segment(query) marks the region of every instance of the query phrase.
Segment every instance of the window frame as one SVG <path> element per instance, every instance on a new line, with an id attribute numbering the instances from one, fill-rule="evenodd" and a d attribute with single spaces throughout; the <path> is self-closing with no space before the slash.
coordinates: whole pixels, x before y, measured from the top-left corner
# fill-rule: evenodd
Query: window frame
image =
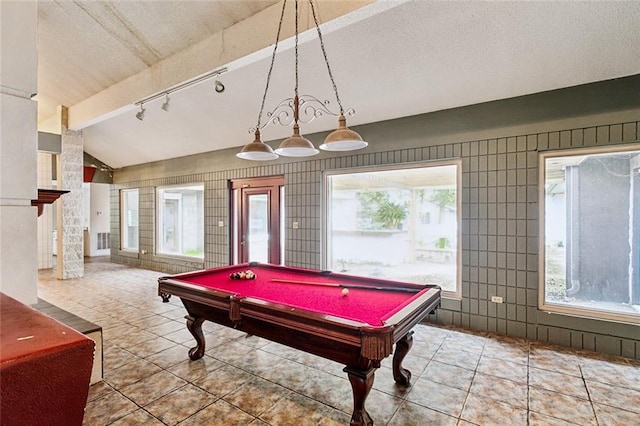
<path id="1" fill-rule="evenodd" d="M 205 206 L 206 202 L 205 197 L 206 190 L 204 182 L 197 182 L 193 183 L 165 185 L 155 186 L 155 239 L 154 248 L 156 256 L 171 258 L 183 259 L 193 261 L 204 261 L 205 255 L 205 243 L 206 223 Z M 161 212 L 161 206 L 163 198 L 160 197 L 161 191 L 173 188 L 194 188 L 196 187 L 202 187 L 203 204 L 201 213 L 202 217 L 202 248 L 203 246 L 202 256 L 193 256 L 181 253 L 171 253 L 160 250 L 161 246 L 160 247 L 163 212 Z M 182 216 L 182 211 L 178 213 Z"/>
<path id="2" fill-rule="evenodd" d="M 410 163 L 380 165 L 335 169 L 323 171 L 321 186 L 322 201 L 321 216 L 321 233 L 322 237 L 321 246 L 322 269 L 328 269 L 329 261 L 329 215 L 330 199 L 329 177 L 337 175 L 392 171 L 423 168 L 428 168 L 444 166 L 455 166 L 456 208 L 456 222 L 457 226 L 456 233 L 456 250 L 455 275 L 456 291 L 450 291 L 442 290 L 442 296 L 447 298 L 460 300 L 462 296 L 462 186 L 462 158 L 425 161 Z"/>
<path id="3" fill-rule="evenodd" d="M 119 250 L 124 252 L 137 253 L 140 251 L 140 227 L 139 223 L 140 213 L 140 188 L 126 188 L 119 191 L 120 199 L 120 246 Z M 125 197 L 127 193 L 131 193 L 136 192 L 138 196 L 138 227 L 138 242 L 137 247 L 133 248 L 129 247 L 124 247 L 123 243 L 125 239 L 125 234 L 127 218 L 127 206 L 125 202 Z"/>
<path id="4" fill-rule="evenodd" d="M 640 147 L 630 144 L 612 145 L 581 148 L 551 150 L 539 152 L 539 159 L 538 168 L 539 172 L 538 193 L 539 212 L 538 229 L 539 240 L 538 265 L 538 309 L 547 313 L 568 315 L 596 320 L 601 320 L 640 325 L 640 314 L 629 314 L 603 309 L 597 309 L 550 302 L 546 300 L 546 183 L 547 170 L 545 166 L 547 159 L 602 154 L 611 154 L 633 151 L 640 153 Z"/>

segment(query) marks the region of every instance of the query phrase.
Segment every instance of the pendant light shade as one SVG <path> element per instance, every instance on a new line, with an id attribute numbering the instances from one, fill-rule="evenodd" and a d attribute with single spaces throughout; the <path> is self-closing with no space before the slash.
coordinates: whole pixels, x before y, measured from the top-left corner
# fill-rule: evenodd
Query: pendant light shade
<path id="1" fill-rule="evenodd" d="M 329 134 L 326 138 L 324 142 L 320 147 L 320 149 L 328 151 L 348 151 L 360 149 L 369 146 L 367 142 L 363 140 L 361 136 L 356 132 L 346 127 L 346 119 L 344 115 L 340 115 L 338 128 Z"/>
<path id="2" fill-rule="evenodd" d="M 284 156 L 295 157 L 304 157 L 318 154 L 319 152 L 310 141 L 299 134 L 299 126 L 296 122 L 294 126 L 294 134 L 290 137 L 284 140 L 275 151 L 276 154 Z"/>
<path id="3" fill-rule="evenodd" d="M 259 161 L 265 161 L 277 159 L 278 155 L 274 153 L 273 149 L 268 145 L 262 142 L 260 138 L 260 131 L 256 129 L 254 141 L 244 146 L 241 152 L 237 153 L 236 156 L 241 159 Z"/>

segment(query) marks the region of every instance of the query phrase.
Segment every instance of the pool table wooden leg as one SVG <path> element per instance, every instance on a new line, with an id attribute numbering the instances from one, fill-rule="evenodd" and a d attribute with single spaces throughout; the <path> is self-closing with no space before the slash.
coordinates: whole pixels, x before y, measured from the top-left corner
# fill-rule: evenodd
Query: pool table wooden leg
<path id="1" fill-rule="evenodd" d="M 350 424 L 352 426 L 373 426 L 373 420 L 367 412 L 365 408 L 365 402 L 374 382 L 374 375 L 376 368 L 370 368 L 364 370 L 347 366 L 344 370 L 347 374 L 352 387 L 353 394 L 354 408 Z"/>
<path id="2" fill-rule="evenodd" d="M 187 327 L 190 332 L 196 340 L 196 346 L 190 349 L 188 353 L 191 360 L 197 360 L 203 357 L 205 350 L 205 339 L 201 328 L 204 321 L 204 319 L 195 317 L 189 315 L 185 317 L 187 321 Z"/>
<path id="3" fill-rule="evenodd" d="M 408 370 L 403 368 L 401 364 L 407 354 L 411 348 L 413 343 L 413 331 L 410 331 L 396 343 L 393 359 L 393 375 L 394 379 L 397 384 L 405 386 L 409 385 L 411 377 L 411 372 Z"/>

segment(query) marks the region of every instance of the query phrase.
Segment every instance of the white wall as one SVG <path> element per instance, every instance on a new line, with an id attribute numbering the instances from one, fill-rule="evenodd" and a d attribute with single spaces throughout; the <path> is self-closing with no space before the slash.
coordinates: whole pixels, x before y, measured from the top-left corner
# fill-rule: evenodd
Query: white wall
<path id="1" fill-rule="evenodd" d="M 55 206 L 45 204 L 42 215 L 38 217 L 38 232 L 37 241 L 38 253 L 37 257 L 38 263 L 38 269 L 49 269 L 53 267 L 53 232 L 55 228 L 54 215 Z M 52 154 L 43 152 L 38 152 L 38 188 L 47 189 L 53 188 L 52 183 Z"/>
<path id="2" fill-rule="evenodd" d="M 90 245 L 89 246 L 89 256 L 98 256 L 111 254 L 109 248 L 98 250 L 98 233 L 110 233 L 110 200 L 109 196 L 110 184 L 91 183 L 90 188 L 89 217 L 88 216 Z"/>

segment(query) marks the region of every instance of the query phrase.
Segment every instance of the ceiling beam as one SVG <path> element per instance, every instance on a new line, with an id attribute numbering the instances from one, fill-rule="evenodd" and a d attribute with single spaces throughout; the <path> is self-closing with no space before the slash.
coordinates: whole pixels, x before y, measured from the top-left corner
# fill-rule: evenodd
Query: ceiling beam
<path id="1" fill-rule="evenodd" d="M 258 60 L 269 53 L 267 48 L 275 42 L 275 33 L 282 6 L 282 1 L 212 36 L 116 84 L 75 105 L 69 106 L 69 129 L 80 130 L 114 116 L 135 108 L 135 103 L 139 100 L 164 91 L 171 87 L 237 61 L 236 67 L 246 65 L 242 59 L 256 52 L 265 54 L 254 55 L 253 61 Z M 317 0 L 322 22 L 328 22 L 372 3 L 375 0 L 353 0 L 347 1 Z M 308 5 L 304 2 L 299 15 L 306 18 L 301 19 L 302 32 L 313 26 L 313 20 L 306 19 Z M 281 39 L 290 38 L 294 33 L 293 24 L 284 21 Z M 286 13 L 288 21 L 293 21 L 293 13 Z M 40 121 L 45 128 L 48 117 Z M 392 7 L 388 5 L 377 9 Z"/>

